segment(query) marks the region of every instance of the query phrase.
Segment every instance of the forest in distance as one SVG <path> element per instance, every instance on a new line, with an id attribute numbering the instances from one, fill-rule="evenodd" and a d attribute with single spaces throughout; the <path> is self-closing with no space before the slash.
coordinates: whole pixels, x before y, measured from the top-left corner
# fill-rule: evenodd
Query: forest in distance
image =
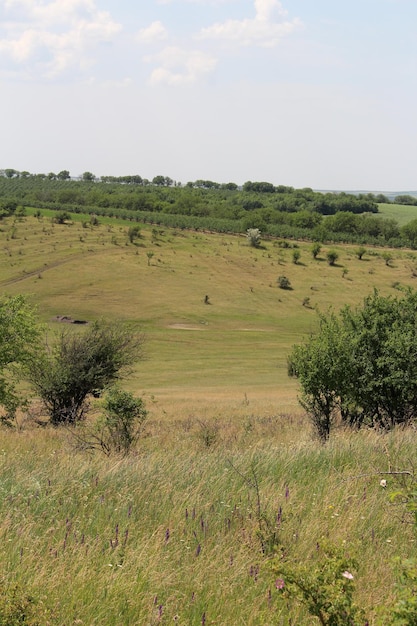
<path id="1" fill-rule="evenodd" d="M 0 170 L 0 217 L 24 211 L 26 207 L 117 218 L 172 227 L 235 233 L 244 233 L 249 228 L 258 228 L 264 235 L 314 240 L 324 242 L 345 242 L 396 247 L 415 247 L 417 243 L 417 219 L 401 226 L 396 219 L 380 215 L 379 206 L 392 204 L 412 207 L 417 206 L 417 197 L 407 193 L 398 194 L 391 200 L 386 194 L 314 191 L 310 188 L 296 189 L 290 186 L 248 181 L 241 186 L 231 183 L 222 184 L 207 180 L 197 180 L 183 185 L 166 176 L 156 176 L 150 181 L 138 175 L 96 177 L 92 172 L 84 172 L 80 178 L 73 179 L 68 170 L 46 174 L 34 174 L 9 168 Z"/>

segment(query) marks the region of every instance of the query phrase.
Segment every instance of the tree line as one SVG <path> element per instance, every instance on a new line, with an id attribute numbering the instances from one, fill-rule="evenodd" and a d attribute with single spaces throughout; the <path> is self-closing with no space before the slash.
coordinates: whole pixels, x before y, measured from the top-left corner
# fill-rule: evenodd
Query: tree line
<path id="1" fill-rule="evenodd" d="M 138 176 L 106 177 L 97 178 L 90 172 L 84 172 L 80 180 L 73 180 L 67 170 L 54 174 L 40 175 L 8 169 L 0 171 L 0 217 L 14 214 L 19 208 L 27 206 L 106 216 L 178 227 L 214 230 L 243 233 L 249 228 L 259 228 L 263 235 L 311 239 L 322 241 L 362 243 L 397 246 L 417 244 L 417 226 L 400 229 L 398 222 L 378 216 L 378 202 L 389 200 L 372 194 L 325 193 L 316 192 L 309 188 L 296 189 L 282 185 L 275 186 L 266 182 L 247 182 L 240 188 L 235 183 L 220 184 L 206 180 L 199 180 L 182 185 L 165 176 L 156 176 L 151 182 Z"/>

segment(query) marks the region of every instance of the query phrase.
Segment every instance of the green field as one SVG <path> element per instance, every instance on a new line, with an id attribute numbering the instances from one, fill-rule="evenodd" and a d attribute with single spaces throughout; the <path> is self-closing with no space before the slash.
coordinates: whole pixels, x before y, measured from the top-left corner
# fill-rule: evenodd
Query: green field
<path id="1" fill-rule="evenodd" d="M 414 430 L 400 430 L 389 433 L 338 431 L 325 447 L 312 440 L 309 424 L 297 403 L 297 383 L 287 376 L 286 359 L 292 345 L 305 339 L 317 326 L 316 311 L 358 304 L 375 286 L 384 294 L 396 294 L 398 287 L 416 285 L 417 252 L 394 249 L 388 266 L 381 249 L 369 248 L 361 261 L 355 254 L 355 246 L 335 246 L 340 256 L 335 267 L 326 264 L 327 245 L 314 261 L 310 243 L 299 241 L 300 262 L 293 264 L 292 251 L 277 240 L 264 241 L 260 250 L 249 247 L 245 237 L 143 227 L 141 238 L 131 245 L 126 234 L 130 223 L 108 221 L 92 228 L 79 221 L 62 225 L 52 224 L 46 211 L 41 218 L 6 219 L 0 222 L 0 286 L 3 294 L 28 294 L 48 328 L 49 341 L 63 326 L 54 318 L 64 315 L 87 321 L 103 318 L 122 321 L 145 334 L 145 356 L 124 386 L 145 399 L 150 414 L 138 450 L 126 459 L 88 454 L 77 449 L 67 429 L 38 428 L 32 418 L 39 415 L 39 406 L 19 416 L 17 430 L 0 430 L 1 551 L 0 584 L 7 590 L 14 584 L 37 600 L 32 610 L 43 617 L 25 623 L 102 626 L 184 624 L 315 626 L 317 622 L 300 606 L 279 598 L 271 565 L 272 554 L 297 561 L 316 563 L 324 539 L 333 542 L 359 561 L 355 576 L 358 603 L 365 609 L 370 625 L 388 625 L 381 611 L 395 602 L 396 558 L 416 555 L 414 530 L 401 506 L 390 503 L 387 491 L 395 489 L 400 479 L 388 474 L 388 490 L 380 488 L 381 473 L 413 468 L 417 462 Z M 270 552 L 261 549 L 272 526 L 277 534 Z M 278 289 L 277 278 L 283 274 L 291 280 L 292 290 Z"/>
<path id="2" fill-rule="evenodd" d="M 385 217 L 395 219 L 401 227 L 402 226 L 413 220 L 417 219 L 417 206 L 396 204 L 379 204 L 378 209 L 380 214 Z"/>

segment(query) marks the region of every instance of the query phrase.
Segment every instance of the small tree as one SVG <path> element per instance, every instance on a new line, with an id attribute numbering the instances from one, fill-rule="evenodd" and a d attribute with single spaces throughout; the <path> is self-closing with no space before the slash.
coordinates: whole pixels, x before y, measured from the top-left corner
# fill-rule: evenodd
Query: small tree
<path id="1" fill-rule="evenodd" d="M 143 423 L 147 416 L 142 398 L 136 398 L 129 392 L 122 390 L 117 387 L 113 387 L 108 392 L 103 403 L 104 413 L 103 417 L 99 422 L 101 447 L 108 455 L 112 452 L 121 453 L 126 456 L 138 439 L 140 435 Z"/>
<path id="2" fill-rule="evenodd" d="M 338 253 L 334 250 L 329 250 L 327 253 L 326 257 L 329 265 L 332 266 L 334 266 L 339 257 Z"/>
<path id="3" fill-rule="evenodd" d="M 383 297 L 376 291 L 365 299 L 363 306 L 353 310 L 346 306 L 338 314 L 320 315 L 320 330 L 304 344 L 295 346 L 289 358 L 288 367 L 289 374 L 299 377 L 301 387 L 301 403 L 308 414 L 320 439 L 327 440 L 336 415 L 347 425 L 358 427 L 365 425 L 388 429 L 399 424 L 406 424 L 417 417 L 417 339 L 416 326 L 417 292 L 410 290 L 400 297 Z"/>
<path id="4" fill-rule="evenodd" d="M 248 228 L 247 231 L 247 238 L 250 246 L 253 247 L 257 248 L 260 246 L 261 236 L 261 232 L 259 228 Z"/>
<path id="5" fill-rule="evenodd" d="M 311 252 L 314 259 L 316 259 L 318 256 L 321 250 L 321 246 L 320 243 L 316 242 L 314 242 L 311 248 Z"/>
<path id="6" fill-rule="evenodd" d="M 359 246 L 355 251 L 355 253 L 358 259 L 361 260 L 366 253 L 366 248 L 362 246 Z"/>
<path id="7" fill-rule="evenodd" d="M 295 249 L 292 254 L 293 262 L 294 264 L 298 264 L 299 261 L 301 256 L 301 252 L 297 249 Z"/>
<path id="8" fill-rule="evenodd" d="M 0 298 L 0 404 L 6 412 L 5 419 L 9 420 L 14 417 L 17 407 L 21 404 L 22 400 L 16 389 L 16 383 L 22 372 L 22 367 L 29 366 L 36 357 L 38 346 L 38 341 L 41 329 L 35 318 L 35 312 L 23 295 Z"/>
<path id="9" fill-rule="evenodd" d="M 279 276 L 277 280 L 277 281 L 279 288 L 283 289 L 287 289 L 287 290 L 291 289 L 291 284 L 289 279 L 285 276 Z"/>
<path id="10" fill-rule="evenodd" d="M 130 226 L 128 230 L 128 238 L 130 243 L 134 243 L 135 240 L 140 238 L 141 236 L 141 231 L 140 227 L 136 225 L 137 226 Z"/>
<path id="11" fill-rule="evenodd" d="M 76 423 L 84 417 L 88 407 L 88 395 L 99 395 L 105 387 L 121 378 L 140 355 L 143 342 L 142 336 L 134 334 L 120 324 L 114 323 L 96 322 L 90 326 L 81 334 L 65 331 L 58 337 L 56 344 L 51 352 L 46 348 L 44 353 L 32 367 L 29 373 L 29 379 L 41 399 L 53 425 L 64 423 Z"/>
<path id="12" fill-rule="evenodd" d="M 385 251 L 381 255 L 385 262 L 386 266 L 390 266 L 393 259 L 393 257 L 391 253 L 387 251 Z"/>
<path id="13" fill-rule="evenodd" d="M 66 224 L 64 223 L 71 220 L 71 214 L 65 211 L 59 211 L 52 219 L 53 222 L 57 224 Z"/>

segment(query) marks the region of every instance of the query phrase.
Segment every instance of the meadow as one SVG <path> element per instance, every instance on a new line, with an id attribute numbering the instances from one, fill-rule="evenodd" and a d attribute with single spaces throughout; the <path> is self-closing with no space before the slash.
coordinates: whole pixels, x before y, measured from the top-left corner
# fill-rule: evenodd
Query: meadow
<path id="1" fill-rule="evenodd" d="M 384 294 L 395 294 L 400 287 L 416 285 L 417 253 L 406 250 L 388 250 L 369 247 L 360 261 L 355 246 L 334 246 L 340 256 L 333 268 L 326 263 L 327 245 L 314 260 L 309 242 L 264 241 L 259 249 L 251 248 L 243 236 L 141 227 L 141 238 L 130 244 L 127 223 L 108 219 L 93 227 L 88 216 L 77 215 L 72 223 L 53 224 L 46 210 L 38 217 L 8 218 L 0 222 L 0 285 L 3 294 L 28 293 L 47 329 L 48 341 L 63 328 L 55 317 L 64 315 L 87 322 L 99 318 L 122 321 L 145 334 L 145 355 L 123 386 L 145 399 L 149 415 L 137 450 L 126 458 L 106 457 L 80 450 L 68 429 L 39 428 L 34 420 L 40 413 L 35 398 L 30 413 L 20 415 L 15 429 L 0 430 L 1 548 L 0 584 L 8 593 L 17 583 L 19 597 L 25 597 L 33 624 L 138 625 L 179 623 L 185 625 L 307 625 L 316 623 L 302 606 L 282 598 L 275 587 L 274 559 L 315 563 L 322 542 L 331 541 L 357 560 L 355 596 L 371 624 L 387 624 L 384 612 L 395 602 L 398 571 L 395 558 L 415 555 L 415 531 L 403 508 L 387 496 L 408 478 L 393 471 L 413 470 L 416 460 L 414 430 L 348 432 L 340 428 L 325 447 L 313 439 L 308 421 L 297 403 L 297 382 L 287 377 L 287 356 L 293 344 L 301 341 L 317 328 L 316 306 L 320 310 L 358 304 L 375 286 Z M 290 279 L 292 290 L 278 289 L 277 278 L 284 275 Z M 298 262 L 293 262 L 294 248 L 302 253 Z M 99 410 L 99 403 L 92 406 L 91 421 Z M 82 332 L 82 326 L 67 326 L 73 332 Z"/>

